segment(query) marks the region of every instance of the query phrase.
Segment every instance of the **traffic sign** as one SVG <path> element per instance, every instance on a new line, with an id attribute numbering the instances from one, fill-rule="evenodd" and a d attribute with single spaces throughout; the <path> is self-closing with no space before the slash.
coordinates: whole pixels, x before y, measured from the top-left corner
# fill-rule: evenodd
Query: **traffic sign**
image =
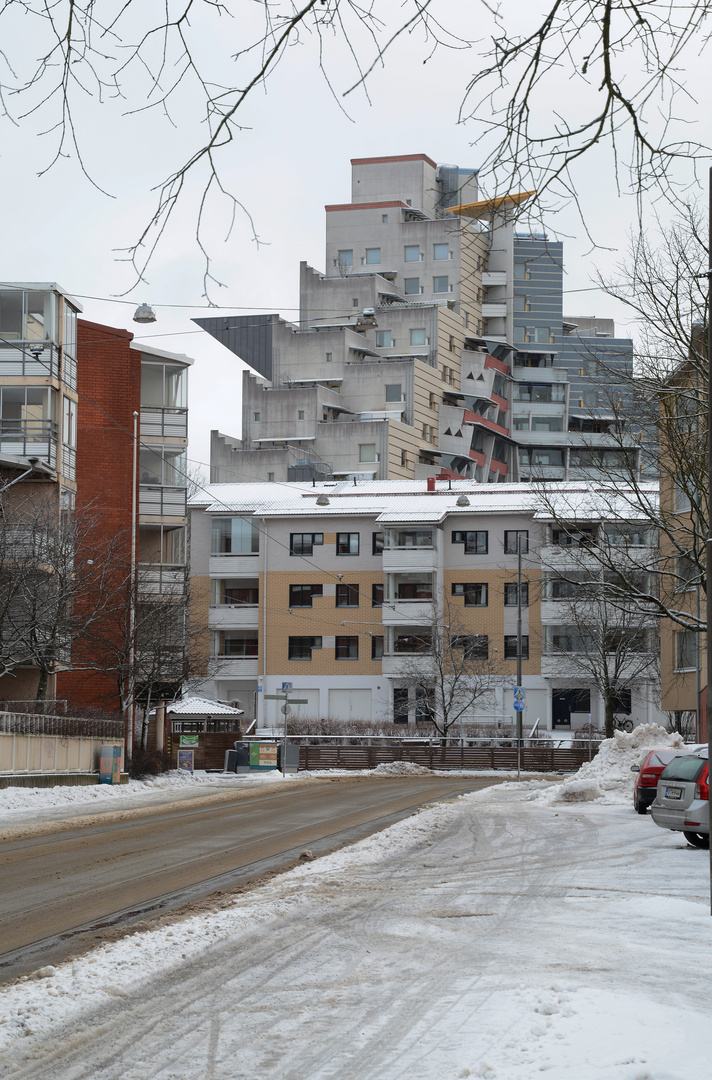
<path id="1" fill-rule="evenodd" d="M 285 704 L 281 706 L 281 713 L 286 716 L 290 714 L 292 711 L 291 705 Z"/>
<path id="2" fill-rule="evenodd" d="M 518 712 L 523 711 L 525 707 L 526 695 L 525 687 L 521 686 L 515 686 L 514 691 L 514 710 Z"/>
<path id="3" fill-rule="evenodd" d="M 293 689 L 293 682 L 282 682 L 282 686 L 281 688 L 283 692 L 291 692 Z"/>
<path id="4" fill-rule="evenodd" d="M 525 703 L 521 701 L 514 701 L 514 710 L 518 712 L 522 712 L 525 707 Z"/>
<path id="5" fill-rule="evenodd" d="M 277 700 L 285 702 L 285 695 L 283 694 L 270 695 L 265 693 L 264 698 L 267 700 Z M 309 699 L 302 699 L 290 698 L 289 701 L 290 706 L 297 704 L 309 704 Z"/>

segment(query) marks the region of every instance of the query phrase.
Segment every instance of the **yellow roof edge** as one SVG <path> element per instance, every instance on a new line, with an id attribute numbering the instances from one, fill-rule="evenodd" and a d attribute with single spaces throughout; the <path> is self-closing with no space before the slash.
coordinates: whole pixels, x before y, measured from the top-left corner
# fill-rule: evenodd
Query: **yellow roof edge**
<path id="1" fill-rule="evenodd" d="M 498 209 L 506 203 L 510 203 L 514 205 L 519 205 L 536 195 L 536 190 L 512 193 L 490 199 L 482 200 L 453 207 L 446 208 L 454 214 L 476 218 L 484 217 Z"/>

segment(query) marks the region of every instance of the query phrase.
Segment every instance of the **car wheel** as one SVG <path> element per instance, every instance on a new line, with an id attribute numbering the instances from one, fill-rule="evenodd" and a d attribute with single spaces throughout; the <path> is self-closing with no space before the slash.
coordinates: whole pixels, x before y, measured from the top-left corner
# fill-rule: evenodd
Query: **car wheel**
<path id="1" fill-rule="evenodd" d="M 690 845 L 697 848 L 705 848 L 709 847 L 709 834 L 689 831 L 684 831 L 684 836 Z"/>
<path id="2" fill-rule="evenodd" d="M 645 815 L 647 812 L 647 806 L 639 800 L 635 798 L 634 803 L 634 807 L 636 812 L 641 815 Z"/>

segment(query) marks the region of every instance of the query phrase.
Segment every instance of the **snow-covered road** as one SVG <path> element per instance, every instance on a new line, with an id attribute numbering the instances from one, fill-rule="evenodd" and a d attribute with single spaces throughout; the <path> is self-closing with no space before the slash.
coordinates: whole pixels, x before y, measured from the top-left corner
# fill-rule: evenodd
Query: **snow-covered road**
<path id="1" fill-rule="evenodd" d="M 548 804 L 540 781 L 500 786 L 429 809 L 350 848 L 304 865 L 204 915 L 151 933 L 139 933 L 0 992 L 0 1056 L 2 1075 L 63 1080 L 372 1080 L 448 1080 L 459 1077 L 528 1080 L 540 1072 L 555 1080 L 683 1080 L 706 1074 L 709 1034 L 709 961 L 708 856 L 635 814 L 627 801 Z"/>

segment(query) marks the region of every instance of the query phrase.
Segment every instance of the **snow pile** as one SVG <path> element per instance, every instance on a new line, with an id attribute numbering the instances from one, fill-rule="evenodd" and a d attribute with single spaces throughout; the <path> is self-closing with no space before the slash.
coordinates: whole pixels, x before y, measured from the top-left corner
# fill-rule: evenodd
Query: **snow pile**
<path id="1" fill-rule="evenodd" d="M 634 779 L 631 766 L 638 765 L 650 750 L 663 747 L 684 749 L 684 740 L 679 733 L 668 733 L 662 726 L 652 724 L 637 726 L 632 733 L 616 731 L 613 738 L 604 740 L 596 757 L 591 761 L 583 764 L 576 774 L 537 798 L 540 803 L 581 802 L 603 799 L 606 803 L 624 803 L 630 801 Z"/>
<path id="2" fill-rule="evenodd" d="M 200 787 L 215 790 L 232 785 L 243 786 L 245 781 L 276 779 L 271 773 L 262 773 L 246 776 L 231 774 L 197 772 L 193 775 L 175 770 L 156 777 L 143 780 L 132 780 L 120 785 L 101 784 L 69 786 L 60 784 L 50 788 L 10 787 L 0 789 L 0 821 L 20 812 L 87 806 L 90 813 L 98 807 L 121 806 L 125 800 L 163 791 L 169 794 L 194 791 L 198 794 Z M 277 773 L 276 778 L 282 780 L 282 773 Z"/>
<path id="3" fill-rule="evenodd" d="M 382 763 L 372 770 L 372 774 L 390 776 L 431 774 L 431 771 L 427 768 L 411 762 L 403 761 L 394 761 L 392 762 Z"/>

